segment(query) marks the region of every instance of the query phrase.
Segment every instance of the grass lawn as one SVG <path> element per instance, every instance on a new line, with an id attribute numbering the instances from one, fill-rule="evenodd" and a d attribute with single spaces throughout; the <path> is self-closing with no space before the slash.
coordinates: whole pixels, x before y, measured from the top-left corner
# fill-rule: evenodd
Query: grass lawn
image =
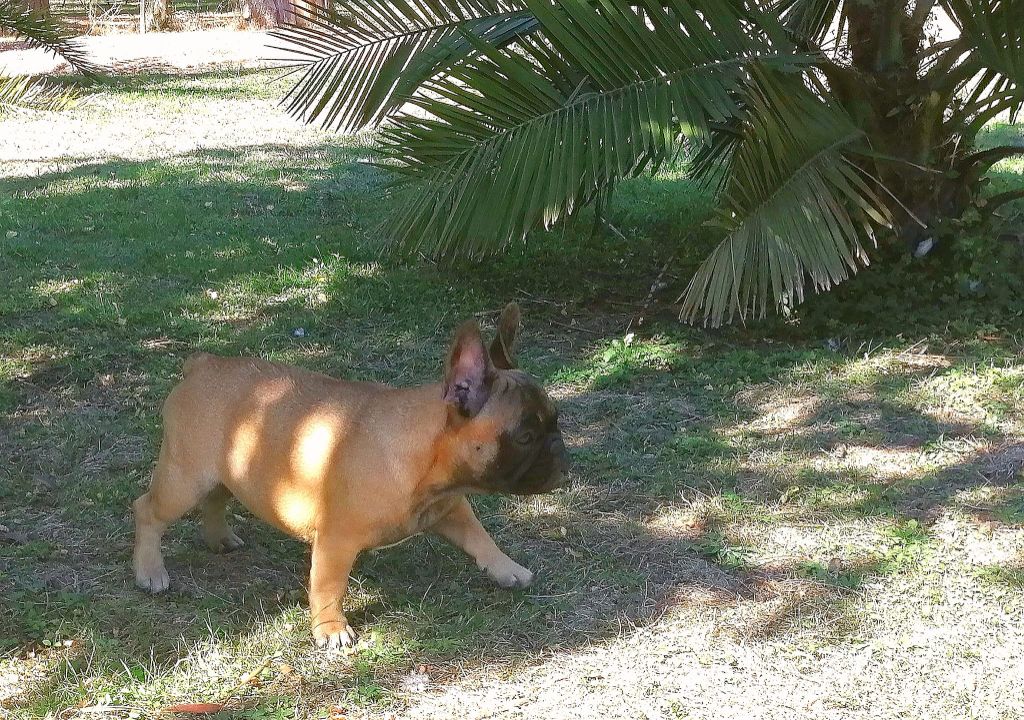
<path id="1" fill-rule="evenodd" d="M 225 702 L 224 718 L 452 717 L 761 718 L 1024 718 L 1024 321 L 1020 309 L 968 310 L 955 298 L 930 309 L 910 307 L 898 294 L 842 313 L 815 299 L 800 318 L 714 332 L 679 325 L 672 305 L 712 237 L 699 230 L 677 249 L 673 241 L 705 216 L 710 201 L 671 173 L 624 185 L 609 218 L 631 243 L 608 231 L 591 235 L 591 218 L 531 238 L 530 245 L 494 263 L 448 267 L 377 261 L 366 241 L 384 212 L 378 172 L 357 162 L 372 152 L 366 142 L 296 126 L 275 108 L 286 87 L 270 70 L 118 78 L 89 104 L 60 116 L 19 116 L 0 123 L 0 718 L 140 717 L 179 702 Z M 546 497 L 475 500 L 484 523 L 510 555 L 539 574 L 528 591 L 500 591 L 443 542 L 425 536 L 363 557 L 354 572 L 347 613 L 363 639 L 354 653 L 328 656 L 314 651 L 306 619 L 307 549 L 235 509 L 243 551 L 211 556 L 200 543 L 195 517 L 176 524 L 164 540 L 172 590 L 156 598 L 138 592 L 132 582 L 130 502 L 145 488 L 159 441 L 159 407 L 190 351 L 257 355 L 348 377 L 409 384 L 435 379 L 450 331 L 474 312 L 487 326 L 510 298 L 524 309 L 523 364 L 557 396 L 575 466 L 570 488 Z M 667 287 L 643 313 L 644 297 L 664 266 Z M 998 167 L 997 182 L 1018 184 L 1024 165 Z M 1022 139 L 1018 127 L 993 129 L 1002 142 Z"/>

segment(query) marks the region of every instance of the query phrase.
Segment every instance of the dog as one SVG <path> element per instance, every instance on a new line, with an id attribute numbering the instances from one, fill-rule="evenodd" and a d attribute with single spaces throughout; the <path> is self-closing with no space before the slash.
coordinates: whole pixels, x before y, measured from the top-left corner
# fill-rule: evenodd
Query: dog
<path id="1" fill-rule="evenodd" d="M 234 496 L 257 517 L 312 546 L 309 599 L 312 634 L 320 648 L 350 647 L 357 639 L 342 610 L 350 572 L 361 551 L 391 544 L 425 531 L 435 532 L 466 552 L 498 585 L 510 588 L 528 587 L 534 575 L 500 550 L 476 517 L 467 496 L 476 493 L 533 494 L 553 491 L 566 483 L 568 457 L 558 423 L 558 409 L 538 382 L 516 367 L 513 353 L 520 324 L 520 310 L 512 303 L 502 310 L 494 340 L 487 348 L 475 319 L 458 327 L 446 358 L 442 383 L 402 389 L 381 384 L 346 381 L 258 359 L 195 355 L 184 363 L 184 378 L 170 393 L 163 407 L 163 438 L 149 491 L 134 501 L 135 539 L 133 567 L 138 587 L 156 594 L 167 589 L 170 581 L 161 555 L 161 538 L 168 525 L 200 505 L 202 538 L 213 551 L 227 552 L 244 545 L 225 520 L 226 503 Z"/>

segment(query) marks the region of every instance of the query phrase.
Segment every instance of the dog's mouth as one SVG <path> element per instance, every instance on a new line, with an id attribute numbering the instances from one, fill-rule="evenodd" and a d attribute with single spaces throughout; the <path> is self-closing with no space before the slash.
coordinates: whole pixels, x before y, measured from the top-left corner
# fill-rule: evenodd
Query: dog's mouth
<path id="1" fill-rule="evenodd" d="M 568 474 L 560 470 L 556 470 L 545 477 L 539 477 L 523 482 L 517 483 L 514 488 L 506 491 L 516 495 L 533 495 L 549 493 L 564 487 L 568 484 Z"/>
<path id="2" fill-rule="evenodd" d="M 550 476 L 546 483 L 541 487 L 540 492 L 550 492 L 565 487 L 568 483 L 568 473 L 563 470 L 559 470 Z"/>
<path id="3" fill-rule="evenodd" d="M 563 447 L 556 453 L 536 451 L 531 458 L 520 464 L 514 472 L 501 474 L 492 489 L 501 492 L 518 495 L 530 495 L 546 493 L 567 486 L 569 473 L 569 458 Z"/>
<path id="4" fill-rule="evenodd" d="M 569 460 L 563 446 L 562 452 L 555 458 L 555 466 L 545 486 L 544 492 L 555 490 L 564 487 L 568 484 L 569 476 Z"/>

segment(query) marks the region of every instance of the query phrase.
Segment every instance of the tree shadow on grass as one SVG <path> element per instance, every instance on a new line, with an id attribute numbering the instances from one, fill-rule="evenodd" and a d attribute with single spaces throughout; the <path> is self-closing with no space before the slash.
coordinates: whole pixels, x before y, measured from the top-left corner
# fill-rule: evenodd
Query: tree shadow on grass
<path id="1" fill-rule="evenodd" d="M 114 62 L 103 68 L 104 72 L 98 78 L 86 78 L 74 73 L 61 74 L 60 69 L 71 70 L 66 63 L 51 75 L 51 82 L 56 86 L 88 92 L 101 90 L 104 95 L 132 94 L 142 92 L 159 93 L 161 98 L 218 99 L 252 99 L 255 93 L 252 87 L 218 86 L 217 80 L 236 80 L 240 78 L 267 78 L 270 83 L 285 75 L 286 70 L 270 67 L 237 66 L 237 61 L 213 62 L 183 68 L 160 57 L 138 57 Z"/>
<path id="2" fill-rule="evenodd" d="M 309 657 L 306 633 L 285 633 L 274 642 L 265 636 L 284 617 L 302 624 L 306 550 L 242 515 L 247 548 L 232 556 L 210 556 L 198 546 L 194 521 L 178 524 L 165 543 L 175 587 L 166 597 L 151 598 L 135 594 L 126 570 L 131 540 L 125 510 L 129 496 L 107 498 L 107 514 L 89 518 L 64 530 L 78 533 L 76 552 L 95 576 L 73 587 L 55 585 L 50 575 L 61 577 L 61 559 L 44 553 L 30 564 L 14 559 L 15 570 L 34 569 L 0 591 L 13 603 L 43 604 L 39 615 L 46 624 L 56 608 L 72 617 L 64 627 L 79 639 L 58 672 L 30 691 L 35 697 L 67 693 L 66 667 L 84 667 L 84 658 L 114 674 L 108 683 L 132 682 L 113 667 L 121 660 L 139 672 L 174 675 L 177 661 L 199 662 L 197 648 L 214 634 L 228 647 L 247 646 L 253 662 L 276 652 L 318 686 L 318 702 L 350 700 L 373 687 L 386 694 L 399 688 L 409 669 L 424 663 L 447 672 L 471 656 L 486 666 L 552 649 L 566 650 L 619 636 L 627 628 L 653 622 L 665 612 L 688 606 L 723 608 L 722 632 L 750 640 L 810 634 L 834 643 L 856 631 L 861 580 L 891 571 L 885 555 L 845 558 L 823 567 L 797 560 L 750 568 L 743 559 L 742 538 L 730 536 L 736 515 L 707 516 L 685 526 L 659 523 L 669 498 L 651 501 L 649 488 L 635 480 L 607 486 L 596 455 L 613 454 L 618 459 L 607 474 L 643 457 L 644 443 L 624 447 L 615 431 L 575 436 L 574 452 L 587 458 L 570 492 L 526 501 L 484 499 L 478 503 L 485 522 L 510 554 L 538 571 L 540 583 L 529 591 L 510 594 L 492 587 L 456 551 L 435 540 L 414 540 L 401 548 L 367 554 L 356 569 L 350 618 L 372 641 L 352 659 L 333 662 L 328 680 L 323 663 Z M 912 478 L 911 490 L 924 486 L 930 509 L 951 507 L 956 491 L 995 480 L 973 471 L 990 466 L 992 459 L 981 452 L 941 471 L 958 483 L 924 476 Z M 675 487 L 682 507 L 710 491 L 736 492 L 735 477 L 711 472 L 698 484 L 681 474 Z M 899 522 L 918 516 L 895 501 L 878 513 Z M 692 425 L 722 422 L 722 417 L 693 420 L 692 406 L 681 404 L 671 411 Z M 832 512 L 841 519 L 877 513 L 874 507 L 833 507 Z M 586 392 L 563 399 L 563 413 L 572 417 L 589 398 Z M 638 375 L 622 383 L 635 396 L 653 376 Z M 57 548 L 68 542 L 53 528 L 37 533 Z M 628 429 L 633 435 L 646 433 L 640 413 Z M 266 699 L 271 684 L 249 694 Z M 1000 478 L 1020 466 L 1002 463 Z M 589 413 L 608 413 L 608 405 L 588 408 Z M 763 500 L 741 497 L 740 501 L 753 507 Z M 733 452 L 724 441 L 714 452 Z M 843 473 L 828 476 L 841 483 Z M 19 610 L 22 624 L 30 615 Z"/>

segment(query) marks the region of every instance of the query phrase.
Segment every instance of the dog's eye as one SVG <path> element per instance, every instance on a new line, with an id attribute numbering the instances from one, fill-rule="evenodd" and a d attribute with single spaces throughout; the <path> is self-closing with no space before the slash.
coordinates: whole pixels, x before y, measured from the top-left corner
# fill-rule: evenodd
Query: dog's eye
<path id="1" fill-rule="evenodd" d="M 536 438 L 536 434 L 531 430 L 525 430 L 520 432 L 516 438 L 516 442 L 521 445 L 529 445 L 533 443 Z"/>

